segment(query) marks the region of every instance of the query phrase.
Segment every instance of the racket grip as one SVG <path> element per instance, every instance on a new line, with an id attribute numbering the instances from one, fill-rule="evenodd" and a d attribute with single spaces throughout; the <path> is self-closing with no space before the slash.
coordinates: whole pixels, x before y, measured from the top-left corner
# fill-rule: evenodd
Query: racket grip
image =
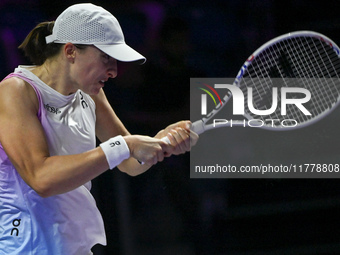
<path id="1" fill-rule="evenodd" d="M 202 120 L 198 120 L 194 122 L 193 121 L 191 128 L 192 131 L 199 135 L 203 133 L 205 130 L 204 126 L 204 122 Z"/>
<path id="2" fill-rule="evenodd" d="M 169 144 L 171 144 L 171 143 L 168 137 L 166 136 L 162 138 L 161 139 L 161 140 Z M 141 165 L 144 165 L 145 163 L 141 161 L 137 160 Z"/>

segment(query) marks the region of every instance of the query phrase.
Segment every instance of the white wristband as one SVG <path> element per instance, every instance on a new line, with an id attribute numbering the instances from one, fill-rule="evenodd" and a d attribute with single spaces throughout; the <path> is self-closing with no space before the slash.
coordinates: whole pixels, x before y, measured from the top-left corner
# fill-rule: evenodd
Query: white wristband
<path id="1" fill-rule="evenodd" d="M 111 169 L 112 169 L 118 165 L 124 160 L 130 157 L 130 151 L 124 139 L 121 135 L 111 138 L 105 142 L 101 143 L 100 146 L 104 152 L 105 155 L 110 168 Z"/>

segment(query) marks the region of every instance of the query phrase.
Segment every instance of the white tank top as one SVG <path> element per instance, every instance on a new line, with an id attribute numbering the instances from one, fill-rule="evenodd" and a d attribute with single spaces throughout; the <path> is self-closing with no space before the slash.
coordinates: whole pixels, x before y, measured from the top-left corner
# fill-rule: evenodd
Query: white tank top
<path id="1" fill-rule="evenodd" d="M 78 255 L 91 254 L 91 248 L 98 243 L 106 245 L 106 240 L 103 221 L 94 199 L 90 192 L 91 184 L 90 182 L 70 192 L 46 198 L 41 197 L 24 182 L 9 160 L 0 143 L 0 254 L 51 255 Z M 33 67 L 19 66 L 14 73 L 6 77 L 18 77 L 28 82 L 36 91 L 39 102 L 39 108 L 38 117 L 44 129 L 48 143 L 50 155 L 65 155 L 81 153 L 92 149 L 96 147 L 95 132 L 95 104 L 90 96 L 79 90 L 74 94 L 67 96 L 62 95 L 44 83 L 36 76 L 28 70 Z"/>

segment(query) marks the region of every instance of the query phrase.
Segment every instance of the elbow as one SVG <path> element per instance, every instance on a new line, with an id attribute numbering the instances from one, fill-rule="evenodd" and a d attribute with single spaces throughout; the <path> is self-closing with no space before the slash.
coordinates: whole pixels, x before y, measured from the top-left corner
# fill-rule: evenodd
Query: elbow
<path id="1" fill-rule="evenodd" d="M 29 185 L 40 197 L 45 198 L 55 195 L 54 194 L 52 187 L 48 182 L 40 180 L 30 181 Z"/>
<path id="2" fill-rule="evenodd" d="M 42 198 L 46 198 L 54 195 L 53 192 L 53 183 L 49 175 L 44 173 L 46 171 L 41 171 L 41 168 L 40 168 L 36 166 L 21 166 L 17 165 L 16 168 L 17 171 L 26 184 L 35 192 Z"/>
<path id="3" fill-rule="evenodd" d="M 38 195 L 43 198 L 47 198 L 52 196 L 55 195 L 51 192 L 47 190 L 35 190 Z"/>
<path id="4" fill-rule="evenodd" d="M 32 167 L 30 168 L 17 168 L 19 173 L 22 178 L 31 189 L 37 193 L 40 197 L 45 198 L 55 195 L 56 195 L 56 186 L 54 181 L 51 176 L 44 171 L 37 167 Z"/>

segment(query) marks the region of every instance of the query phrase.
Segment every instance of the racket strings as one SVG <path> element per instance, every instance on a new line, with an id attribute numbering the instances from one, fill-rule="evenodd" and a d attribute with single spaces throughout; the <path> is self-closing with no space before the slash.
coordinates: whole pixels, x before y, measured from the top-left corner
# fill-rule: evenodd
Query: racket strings
<path id="1" fill-rule="evenodd" d="M 305 40 L 307 46 L 303 48 L 307 54 L 300 54 L 304 58 L 297 58 L 303 60 L 304 69 L 300 68 L 303 72 L 304 76 L 309 77 L 303 80 L 310 84 L 304 84 L 305 88 L 309 89 L 312 95 L 320 95 L 316 98 L 312 98 L 310 104 L 313 104 L 312 111 L 312 117 L 330 108 L 329 102 L 336 102 L 339 95 L 338 85 L 333 82 L 339 80 L 331 78 L 334 77 L 339 78 L 338 69 L 335 68 L 334 63 L 338 66 L 340 62 L 337 56 L 331 47 L 325 47 L 326 44 L 319 40 L 314 38 L 297 38 L 297 40 L 301 41 Z M 323 87 L 319 85 L 323 83 Z M 332 59 L 328 56 L 333 56 Z"/>
<path id="2" fill-rule="evenodd" d="M 331 46 L 323 40 L 308 36 L 303 36 L 285 39 L 270 46 L 258 54 L 248 66 L 240 82 L 240 87 L 246 96 L 248 87 L 253 88 L 253 95 L 252 100 L 254 108 L 261 110 L 267 110 L 272 106 L 273 98 L 273 87 L 281 88 L 284 87 L 302 87 L 308 89 L 311 93 L 312 97 L 310 101 L 306 104 L 306 108 L 311 112 L 311 115 L 305 115 L 295 105 L 287 105 L 287 114 L 285 118 L 294 119 L 301 123 L 309 120 L 329 109 L 338 101 L 340 88 L 339 76 L 340 72 L 340 62 L 339 57 Z M 278 119 L 282 118 L 281 111 L 281 99 L 278 95 L 278 107 L 272 114 L 265 116 L 258 116 L 249 111 L 247 103 L 245 99 L 245 108 L 248 114 L 257 119 Z"/>
<path id="3" fill-rule="evenodd" d="M 304 88 L 308 88 L 312 95 L 319 94 L 321 100 L 316 101 L 311 99 L 310 103 L 311 107 L 308 108 L 314 109 L 318 114 L 325 110 L 323 106 L 318 103 L 327 100 L 321 90 L 321 86 L 314 86 L 320 82 L 317 78 L 321 79 L 324 73 L 320 71 L 324 65 L 324 61 L 320 57 L 320 51 L 315 43 L 307 38 L 296 38 L 299 44 L 303 46 L 301 51 L 296 50 L 298 53 L 295 61 L 298 65 L 298 70 L 302 73 L 305 78 L 300 78 L 302 82 Z M 311 116 L 301 115 L 302 119 L 307 120 L 311 119 Z M 313 116 L 316 112 L 311 112 Z M 295 49 L 296 48 L 294 43 L 293 45 Z M 322 63 L 323 65 L 318 64 Z M 325 96 L 328 97 L 328 94 Z M 295 38 L 291 39 L 294 40 Z"/>

